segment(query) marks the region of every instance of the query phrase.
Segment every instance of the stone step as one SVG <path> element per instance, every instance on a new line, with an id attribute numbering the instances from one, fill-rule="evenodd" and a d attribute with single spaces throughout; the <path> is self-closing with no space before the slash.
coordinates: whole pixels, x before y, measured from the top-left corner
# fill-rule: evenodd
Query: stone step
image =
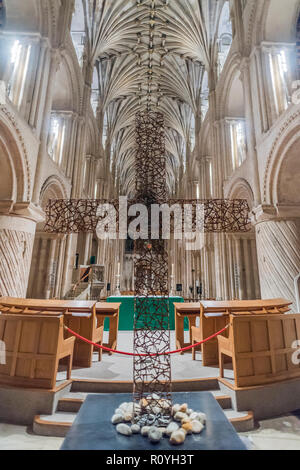
<path id="1" fill-rule="evenodd" d="M 59 411 L 51 415 L 39 415 L 35 416 L 33 423 L 33 432 L 38 435 L 44 436 L 55 437 L 65 437 L 67 433 L 71 427 L 78 413 L 73 413 L 59 412 Z"/>
<path id="2" fill-rule="evenodd" d="M 85 400 L 88 395 L 96 395 L 92 393 L 76 392 L 69 392 L 66 396 L 60 399 L 58 403 L 57 411 L 66 412 L 74 412 L 74 413 L 78 412 L 81 406 Z M 220 406 L 224 409 L 230 409 L 232 406 L 231 397 L 222 395 L 220 390 L 212 390 L 211 392 L 214 396 L 218 402 Z"/>
<path id="3" fill-rule="evenodd" d="M 57 410 L 58 412 L 77 413 L 80 409 L 85 400 L 85 398 L 81 398 L 69 397 L 70 398 L 64 397 L 58 401 Z"/>
<path id="4" fill-rule="evenodd" d="M 237 432 L 247 432 L 253 430 L 255 426 L 254 416 L 252 411 L 239 412 L 234 410 L 235 409 L 225 409 L 224 412 L 228 419 L 231 423 Z"/>
<path id="5" fill-rule="evenodd" d="M 39 415 L 35 417 L 33 425 L 34 434 L 52 437 L 65 437 L 72 425 L 78 413 L 64 412 L 59 411 L 51 416 L 45 415 Z M 224 412 L 228 419 L 230 421 L 237 432 L 248 432 L 254 428 L 254 420 L 252 412 L 237 412 L 232 409 L 226 409 Z"/>
<path id="6" fill-rule="evenodd" d="M 232 401 L 230 396 L 222 395 L 216 395 L 212 392 L 215 398 L 216 399 L 223 410 L 231 409 L 232 407 Z"/>
<path id="7" fill-rule="evenodd" d="M 33 427 L 35 434 L 56 437 L 64 437 L 70 428 L 77 414 L 88 395 L 92 395 L 104 392 L 104 385 L 102 382 L 78 381 L 69 393 L 59 400 L 56 413 L 51 416 L 36 416 L 34 420 Z M 206 382 L 203 389 L 212 393 L 219 404 L 223 409 L 225 414 L 236 430 L 238 432 L 246 432 L 254 429 L 254 418 L 252 412 L 236 412 L 232 407 L 231 397 L 223 394 L 218 388 L 208 389 Z M 130 384 L 129 390 L 131 391 L 133 385 Z M 94 390 L 99 390 L 100 388 L 101 392 Z M 105 392 L 108 392 L 107 387 Z M 213 382 L 209 379 L 211 384 Z"/>
<path id="8" fill-rule="evenodd" d="M 71 392 L 96 393 L 131 393 L 133 385 L 131 381 L 111 381 L 88 379 L 78 379 L 74 378 L 72 384 Z M 172 388 L 173 392 L 180 392 L 213 391 L 219 391 L 219 383 L 217 378 L 212 377 L 212 378 L 197 379 L 174 381 L 172 383 Z"/>

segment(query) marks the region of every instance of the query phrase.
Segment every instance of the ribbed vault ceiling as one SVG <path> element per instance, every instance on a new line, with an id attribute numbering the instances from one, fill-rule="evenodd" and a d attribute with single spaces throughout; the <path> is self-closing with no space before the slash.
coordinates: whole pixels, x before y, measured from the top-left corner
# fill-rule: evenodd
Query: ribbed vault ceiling
<path id="1" fill-rule="evenodd" d="M 100 129 L 106 129 L 105 157 L 120 184 L 120 192 L 129 194 L 134 188 L 134 168 L 135 146 L 134 121 L 136 112 L 147 108 L 164 112 L 167 131 L 166 139 L 168 183 L 171 191 L 176 181 L 182 174 L 193 149 L 193 135 L 198 132 L 201 119 L 201 89 L 205 70 L 211 74 L 215 64 L 217 37 L 220 17 L 225 0 L 83 0 L 76 14 L 83 14 L 85 25 L 86 42 L 85 58 L 88 64 L 96 66 L 99 91 L 99 100 L 98 115 Z"/>

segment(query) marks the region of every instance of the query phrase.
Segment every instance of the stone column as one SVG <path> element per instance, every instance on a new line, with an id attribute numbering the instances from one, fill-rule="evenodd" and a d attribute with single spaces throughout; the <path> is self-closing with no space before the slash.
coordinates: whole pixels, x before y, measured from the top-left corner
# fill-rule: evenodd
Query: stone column
<path id="1" fill-rule="evenodd" d="M 0 295 L 4 296 L 19 297 L 26 297 L 31 261 L 34 240 L 37 223 L 43 221 L 43 214 L 42 210 L 28 203 L 21 203 L 13 205 L 5 200 L 0 203 Z"/>
<path id="2" fill-rule="evenodd" d="M 237 295 L 240 300 L 244 299 L 243 279 L 242 264 L 241 240 L 239 235 L 234 235 L 235 249 L 235 273 L 236 293 Z"/>
<path id="3" fill-rule="evenodd" d="M 261 200 L 261 193 L 259 181 L 260 181 L 259 177 L 258 160 L 256 148 L 255 128 L 254 125 L 255 117 L 253 109 L 253 101 L 251 85 L 250 62 L 249 58 L 244 58 L 241 67 L 245 101 L 245 113 L 246 123 L 247 141 L 248 153 L 251 163 L 253 174 L 253 190 L 255 202 L 256 205 L 260 204 Z"/>
<path id="4" fill-rule="evenodd" d="M 59 67 L 60 59 L 59 54 L 57 50 L 52 50 L 50 54 L 49 69 L 47 67 L 46 69 L 49 74 L 49 76 L 45 101 L 44 112 L 44 116 L 41 135 L 41 141 L 37 164 L 35 177 L 35 181 L 33 193 L 33 200 L 35 203 L 39 203 L 40 193 L 42 181 L 42 170 L 45 158 L 47 154 L 47 142 L 48 138 L 52 104 L 55 82 L 54 78 Z"/>
<path id="5" fill-rule="evenodd" d="M 229 274 L 229 278 L 230 286 L 229 284 L 230 290 L 230 299 L 234 299 L 235 297 L 235 285 L 234 266 L 234 262 L 233 243 L 232 234 L 227 234 L 226 237 L 228 249 L 228 260 Z"/>
<path id="6" fill-rule="evenodd" d="M 56 236 L 52 236 L 54 237 L 49 237 L 50 241 L 50 246 L 49 255 L 46 274 L 46 278 L 44 294 L 45 299 L 50 299 L 51 294 L 53 270 L 55 258 L 56 249 L 56 245 L 57 241 Z"/>
<path id="7" fill-rule="evenodd" d="M 281 297 L 293 301 L 292 311 L 296 312 L 296 303 L 294 284 L 294 279 L 300 271 L 300 208 L 295 206 L 286 207 L 280 206 L 259 206 L 254 212 L 254 222 L 256 225 L 256 236 L 261 290 L 262 298 L 276 298 Z"/>

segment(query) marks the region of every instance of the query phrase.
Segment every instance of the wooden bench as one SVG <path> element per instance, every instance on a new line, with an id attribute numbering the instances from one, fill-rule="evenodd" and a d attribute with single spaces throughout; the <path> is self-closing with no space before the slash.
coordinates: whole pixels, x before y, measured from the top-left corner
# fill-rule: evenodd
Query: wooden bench
<path id="1" fill-rule="evenodd" d="M 232 359 L 234 374 L 234 384 L 235 388 L 255 386 L 300 377 L 300 366 L 297 361 L 293 362 L 292 355 L 297 352 L 297 345 L 296 341 L 300 339 L 300 315 L 267 314 L 261 315 L 237 315 L 231 314 L 230 319 L 229 338 L 218 337 L 220 377 L 224 378 L 224 356 L 228 356 Z"/>
<path id="2" fill-rule="evenodd" d="M 22 387 L 53 389 L 56 383 L 56 379 L 59 361 L 64 358 L 68 358 L 67 380 L 71 378 L 72 362 L 75 338 L 64 339 L 63 316 L 53 312 L 50 316 L 45 314 L 41 315 L 0 314 L 0 338 L 1 344 L 5 346 L 2 350 L 3 357 L 0 363 L 0 383 Z"/>
<path id="3" fill-rule="evenodd" d="M 20 313 L 30 315 L 45 314 L 49 316 L 53 312 L 59 312 L 64 315 L 64 321 L 65 325 L 80 335 L 97 344 L 102 344 L 103 336 L 103 325 L 97 325 L 96 308 L 96 301 L 57 300 L 33 299 L 24 299 L 5 297 L 0 298 L 0 311 L 4 313 L 16 314 Z M 73 364 L 80 367 L 91 367 L 94 347 L 92 345 L 85 343 L 80 339 L 76 339 L 74 350 Z M 102 357 L 102 350 L 98 349 L 98 357 L 100 361 Z M 72 336 L 70 333 L 65 333 L 66 338 Z"/>
<path id="4" fill-rule="evenodd" d="M 200 323 L 200 327 L 191 326 L 191 344 L 199 342 L 224 328 L 229 322 L 229 315 L 233 313 L 241 315 L 246 315 L 282 314 L 290 311 L 289 306 L 293 303 L 287 300 L 278 298 L 280 299 L 252 300 L 218 301 L 202 301 L 199 305 Z M 202 357 L 202 364 L 205 366 L 210 366 L 218 364 L 218 343 L 217 338 L 201 345 Z M 195 348 L 193 351 L 193 359 L 195 359 Z M 227 331 L 222 335 L 227 337 Z M 193 307 L 195 311 L 196 303 Z"/>

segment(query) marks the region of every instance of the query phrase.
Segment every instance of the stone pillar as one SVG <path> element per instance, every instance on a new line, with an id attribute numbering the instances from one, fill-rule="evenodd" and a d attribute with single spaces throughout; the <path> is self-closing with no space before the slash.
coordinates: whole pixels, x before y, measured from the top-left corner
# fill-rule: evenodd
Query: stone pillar
<path id="1" fill-rule="evenodd" d="M 44 112 L 44 116 L 41 135 L 41 141 L 37 164 L 35 177 L 35 181 L 33 193 L 33 202 L 39 203 L 40 193 L 42 181 L 42 170 L 45 157 L 47 154 L 47 144 L 48 138 L 52 104 L 55 82 L 54 78 L 59 67 L 60 59 L 59 54 L 57 50 L 52 50 L 50 54 L 49 69 L 47 67 L 47 71 L 49 71 L 49 77 L 45 101 Z"/>
<path id="2" fill-rule="evenodd" d="M 254 123 L 255 119 L 253 108 L 253 101 L 251 85 L 250 62 L 249 58 L 244 58 L 241 68 L 242 72 L 242 78 L 244 90 L 245 104 L 245 112 L 246 124 L 247 139 L 248 153 L 251 163 L 253 174 L 253 189 L 255 204 L 260 204 L 261 200 L 260 180 L 259 177 L 258 160 L 256 148 L 256 144 L 255 131 Z"/>
<path id="3" fill-rule="evenodd" d="M 50 239 L 50 246 L 49 255 L 46 274 L 46 278 L 44 294 L 45 299 L 50 299 L 51 295 L 51 291 L 52 285 L 51 286 L 52 281 L 54 262 L 55 261 L 56 245 L 57 241 L 55 235 L 53 238 L 49 237 Z"/>
<path id="4" fill-rule="evenodd" d="M 234 265 L 235 273 L 236 293 L 239 300 L 245 299 L 244 295 L 243 282 L 242 261 L 241 240 L 239 236 L 234 236 L 235 248 L 235 267 Z"/>
<path id="5" fill-rule="evenodd" d="M 300 211 L 299 207 L 293 206 L 288 207 L 260 206 L 254 212 L 254 222 L 256 225 L 256 236 L 261 290 L 262 298 L 276 298 L 281 297 L 293 301 L 292 311 L 296 312 L 296 303 L 294 284 L 294 279 L 300 271 L 300 219 L 299 215 Z"/>
<path id="6" fill-rule="evenodd" d="M 59 299 L 60 297 L 61 299 L 62 292 L 63 270 L 65 254 L 66 238 L 66 236 L 63 236 L 58 239 L 59 246 L 58 249 L 58 262 L 57 267 L 55 284 L 54 293 L 54 297 Z"/>
<path id="7" fill-rule="evenodd" d="M 0 295 L 4 296 L 19 297 L 26 297 L 31 261 L 34 240 L 37 223 L 43 221 L 43 212 L 38 208 L 27 203 L 16 204 L 12 207 L 7 207 L 7 202 L 3 201 L 0 206 L 0 212 L 4 212 L 0 216 Z"/>

